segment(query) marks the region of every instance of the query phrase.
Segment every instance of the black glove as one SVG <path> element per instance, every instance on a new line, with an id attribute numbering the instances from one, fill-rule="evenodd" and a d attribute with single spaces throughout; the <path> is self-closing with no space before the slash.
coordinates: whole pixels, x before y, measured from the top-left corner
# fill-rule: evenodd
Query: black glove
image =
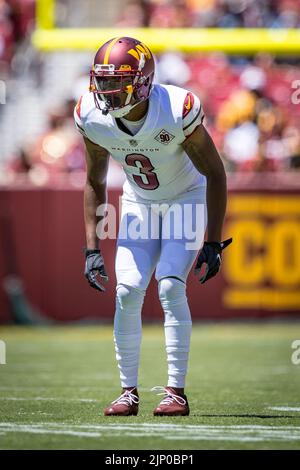
<path id="1" fill-rule="evenodd" d="M 207 266 L 204 274 L 199 280 L 202 284 L 217 274 L 220 268 L 221 262 L 221 256 L 222 250 L 228 246 L 232 241 L 232 237 L 220 243 L 216 242 L 205 242 L 199 255 L 195 268 L 194 273 L 198 275 L 204 262 Z"/>
<path id="2" fill-rule="evenodd" d="M 105 288 L 97 281 L 97 273 L 104 281 L 108 282 L 108 277 L 105 270 L 103 258 L 99 249 L 90 250 L 86 249 L 85 252 L 86 259 L 85 268 L 84 274 L 88 281 L 91 287 L 104 292 Z"/>

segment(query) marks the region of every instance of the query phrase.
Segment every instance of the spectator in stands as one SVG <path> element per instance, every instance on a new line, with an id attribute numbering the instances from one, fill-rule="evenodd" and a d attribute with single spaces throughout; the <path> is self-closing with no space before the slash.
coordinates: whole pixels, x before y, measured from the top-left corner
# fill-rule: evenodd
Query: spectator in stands
<path id="1" fill-rule="evenodd" d="M 159 56 L 157 65 L 156 70 L 156 78 L 157 82 L 167 84 L 175 85 L 183 88 L 191 77 L 191 73 L 183 55 L 178 52 L 169 52 Z"/>
<path id="2" fill-rule="evenodd" d="M 0 73 L 6 75 L 8 71 L 10 61 L 11 61 L 13 53 L 14 34 L 13 31 L 13 24 L 10 17 L 11 10 L 8 4 L 5 0 L 0 0 Z"/>
<path id="3" fill-rule="evenodd" d="M 149 26 L 153 27 L 166 28 L 172 28 L 189 27 L 193 25 L 193 14 L 186 1 L 184 0 L 162 0 L 160 1 L 155 1 L 149 2 L 151 6 L 150 9 L 150 13 Z"/>
<path id="4" fill-rule="evenodd" d="M 179 0 L 175 1 L 167 0 L 145 0 L 138 2 L 150 20 L 145 24 L 158 27 L 222 27 L 226 28 L 243 27 L 256 28 L 254 27 L 296 28 L 300 26 L 300 7 L 299 2 L 292 0 L 198 0 Z"/>
<path id="5" fill-rule="evenodd" d="M 10 71 L 9 69 L 12 58 L 18 44 L 27 37 L 33 27 L 35 14 L 35 0 L 0 0 L 0 73 L 7 75 Z"/>
<path id="6" fill-rule="evenodd" d="M 29 143 L 21 149 L 13 161 L 11 167 L 16 173 L 25 173 L 32 170 L 36 166 L 42 166 L 46 169 L 48 174 L 65 173 L 81 170 L 85 168 L 83 147 L 81 139 L 75 131 L 71 117 L 73 113 L 74 103 L 66 102 L 61 108 L 53 109 L 49 114 L 49 128 L 36 141 Z"/>
<path id="7" fill-rule="evenodd" d="M 114 26 L 120 28 L 125 27 L 141 27 L 147 25 L 147 9 L 143 1 L 137 0 L 131 0 L 127 2 L 126 8 L 122 9 L 122 15 L 120 16 Z"/>

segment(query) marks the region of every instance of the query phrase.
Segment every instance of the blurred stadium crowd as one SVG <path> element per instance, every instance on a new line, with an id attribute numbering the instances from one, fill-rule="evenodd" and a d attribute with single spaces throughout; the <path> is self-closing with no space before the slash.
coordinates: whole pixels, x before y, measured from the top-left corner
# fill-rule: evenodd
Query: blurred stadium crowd
<path id="1" fill-rule="evenodd" d="M 258 54 L 253 57 L 230 57 L 221 53 L 205 55 L 195 54 L 184 55 L 174 51 L 169 51 L 157 57 L 157 81 L 192 89 L 201 99 L 206 114 L 205 123 L 222 155 L 227 171 L 292 171 L 300 167 L 300 105 L 292 101 L 293 85 L 299 78 L 298 58 L 280 58 L 267 54 Z M 165 27 L 300 27 L 300 2 L 288 0 L 129 0 L 115 21 L 115 27 L 137 27 L 142 26 Z M 85 167 L 82 137 L 76 133 L 73 123 L 73 108 L 81 94 L 87 89 L 88 66 L 76 83 L 71 84 L 75 91 L 57 106 L 49 111 L 48 126 L 39 137 L 25 143 L 6 162 L 6 173 L 12 175 L 27 175 L 38 169 L 39 175 L 83 172 Z M 34 0 L 0 0 L 0 57 L 1 71 L 8 75 L 14 75 L 14 59 L 18 51 L 28 39 L 34 24 Z"/>
<path id="2" fill-rule="evenodd" d="M 228 28 L 241 27 L 254 28 L 258 27 L 277 28 L 296 28 L 300 26 L 300 5 L 298 1 L 292 0 L 181 0 L 131 0 L 123 11 L 124 13 L 117 22 L 116 26 L 125 26 L 176 27 L 215 27 Z"/>
<path id="3" fill-rule="evenodd" d="M 28 35 L 34 25 L 35 7 L 35 0 L 0 0 L 0 69 L 2 74 L 9 73 L 11 64 L 18 47 Z"/>

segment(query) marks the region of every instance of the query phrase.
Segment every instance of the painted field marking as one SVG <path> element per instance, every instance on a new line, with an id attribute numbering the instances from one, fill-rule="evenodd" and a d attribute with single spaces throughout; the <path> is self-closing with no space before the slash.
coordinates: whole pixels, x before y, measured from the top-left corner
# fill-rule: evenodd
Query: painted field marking
<path id="1" fill-rule="evenodd" d="M 277 406 L 273 407 L 268 407 L 268 409 L 279 411 L 285 411 L 296 412 L 300 412 L 300 407 L 296 407 L 280 406 Z"/>
<path id="2" fill-rule="evenodd" d="M 18 424 L 20 425 L 8 426 L 0 426 L 0 432 L 3 434 L 9 432 L 14 432 L 40 434 L 50 434 L 69 435 L 81 437 L 101 437 L 101 434 L 99 432 L 77 431 L 71 430 L 73 429 L 68 430 L 44 429 L 37 425 L 28 425 Z"/>
<path id="3" fill-rule="evenodd" d="M 300 426 L 278 426 L 248 425 L 222 425 L 218 426 L 208 425 L 178 425 L 158 423 L 158 424 L 147 423 L 129 424 L 109 424 L 105 425 L 53 423 L 25 424 L 23 423 L 1 423 L 0 424 L 0 434 L 15 433 L 50 434 L 97 438 L 102 437 L 154 437 L 167 440 L 182 440 L 186 441 L 191 440 L 218 441 L 246 441 L 250 442 L 267 441 L 300 441 Z"/>
<path id="4" fill-rule="evenodd" d="M 80 398 L 75 398 L 59 397 L 61 398 L 55 397 L 27 397 L 29 398 L 21 397 L 0 397 L 0 400 L 17 401 L 58 401 L 87 402 L 92 402 L 99 403 L 99 400 L 94 399 Z"/>

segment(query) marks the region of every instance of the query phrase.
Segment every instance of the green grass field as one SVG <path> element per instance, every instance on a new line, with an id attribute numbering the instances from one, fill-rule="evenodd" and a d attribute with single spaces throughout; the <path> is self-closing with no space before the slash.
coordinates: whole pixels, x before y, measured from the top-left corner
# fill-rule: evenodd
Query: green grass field
<path id="1" fill-rule="evenodd" d="M 38 328 L 8 327 L 0 328 L 0 339 L 6 342 L 6 365 L 0 365 L 0 449 L 187 449 L 300 449 L 300 366 L 291 363 L 291 341 L 300 338 L 300 323 L 253 323 L 248 324 L 194 324 L 188 377 L 186 391 L 190 403 L 191 413 L 189 417 L 158 418 L 151 415 L 160 398 L 150 391 L 153 386 L 166 384 L 166 364 L 162 326 L 144 326 L 140 375 L 140 393 L 141 401 L 139 417 L 103 417 L 103 408 L 119 395 L 120 389 L 117 368 L 115 362 L 111 326 L 86 326 Z"/>

